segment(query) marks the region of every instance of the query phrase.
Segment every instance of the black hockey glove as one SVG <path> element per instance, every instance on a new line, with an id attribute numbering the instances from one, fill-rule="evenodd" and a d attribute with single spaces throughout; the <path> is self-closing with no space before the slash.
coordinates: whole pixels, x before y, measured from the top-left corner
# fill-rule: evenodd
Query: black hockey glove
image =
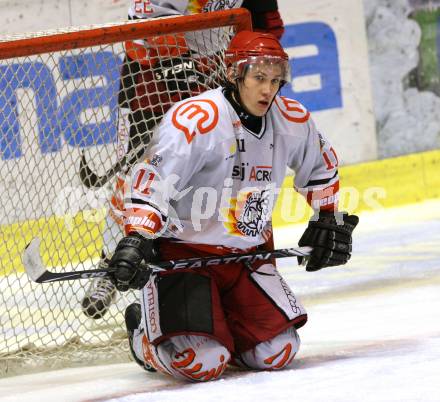
<path id="1" fill-rule="evenodd" d="M 140 263 L 144 260 L 147 262 L 151 261 L 153 254 L 153 241 L 136 234 L 131 234 L 122 239 L 118 244 L 109 264 L 109 268 L 115 269 L 113 281 L 117 289 L 123 292 L 132 289 L 140 289 L 145 285 L 148 280 L 149 275 L 148 271 L 140 268 Z"/>
<path id="2" fill-rule="evenodd" d="M 352 233 L 358 223 L 359 219 L 356 215 L 349 215 L 345 212 L 332 212 L 320 211 L 318 219 L 316 219 L 316 215 L 311 219 L 307 228 L 299 241 L 299 246 L 309 246 L 314 248 L 308 260 L 306 267 L 306 271 L 315 271 L 327 267 L 341 265 L 345 264 L 351 258 L 352 244 Z M 298 262 L 302 263 L 302 257 L 300 257 Z"/>

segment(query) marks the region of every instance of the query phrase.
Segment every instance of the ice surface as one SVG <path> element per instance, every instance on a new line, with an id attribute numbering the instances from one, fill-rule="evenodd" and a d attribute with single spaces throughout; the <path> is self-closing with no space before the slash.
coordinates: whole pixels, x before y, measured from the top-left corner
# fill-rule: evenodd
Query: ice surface
<path id="1" fill-rule="evenodd" d="M 278 372 L 245 372 L 237 370 L 228 370 L 223 378 L 216 382 L 201 384 L 186 384 L 158 374 L 146 374 L 134 363 L 86 368 L 78 368 L 10 378 L 0 380 L 0 401 L 161 401 L 205 401 L 271 401 L 320 401 L 352 402 L 357 401 L 440 401 L 439 375 L 440 371 L 440 201 L 430 201 L 415 205 L 363 214 L 355 236 L 354 255 L 348 266 L 307 273 L 292 260 L 279 260 L 280 269 L 291 286 L 302 299 L 309 313 L 309 322 L 300 331 L 302 344 L 295 369 Z M 292 245 L 304 229 L 300 226 L 277 231 L 278 246 Z"/>

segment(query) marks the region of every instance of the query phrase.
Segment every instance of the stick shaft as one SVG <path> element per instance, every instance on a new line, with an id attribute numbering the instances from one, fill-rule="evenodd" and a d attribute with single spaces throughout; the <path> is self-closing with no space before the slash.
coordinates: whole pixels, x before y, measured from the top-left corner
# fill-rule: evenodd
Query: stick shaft
<path id="1" fill-rule="evenodd" d="M 299 256 L 304 257 L 310 255 L 311 247 L 300 247 L 296 248 L 279 249 L 271 251 L 259 251 L 242 254 L 230 254 L 222 256 L 213 256 L 197 258 L 181 259 L 160 262 L 152 264 L 143 265 L 143 268 L 151 271 L 158 270 L 172 269 L 195 268 L 236 263 L 252 263 L 258 261 L 265 261 L 274 258 L 281 258 Z M 111 268 L 101 268 L 88 270 L 64 272 L 54 272 L 47 270 L 42 261 L 39 249 L 40 245 L 40 239 L 34 238 L 28 245 L 23 254 L 23 263 L 27 274 L 34 282 L 41 283 L 102 277 L 111 277 L 115 270 Z"/>

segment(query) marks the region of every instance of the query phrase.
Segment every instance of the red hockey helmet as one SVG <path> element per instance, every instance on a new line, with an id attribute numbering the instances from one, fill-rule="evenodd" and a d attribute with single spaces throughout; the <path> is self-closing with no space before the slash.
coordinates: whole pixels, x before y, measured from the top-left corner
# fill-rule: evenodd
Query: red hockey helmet
<path id="1" fill-rule="evenodd" d="M 234 79 L 242 77 L 244 71 L 246 66 L 252 66 L 256 64 L 277 64 L 282 67 L 283 77 L 283 81 L 290 81 L 290 77 L 289 58 L 278 40 L 274 35 L 266 33 L 247 31 L 242 31 L 233 37 L 225 54 L 225 60 L 226 66 L 234 68 Z"/>

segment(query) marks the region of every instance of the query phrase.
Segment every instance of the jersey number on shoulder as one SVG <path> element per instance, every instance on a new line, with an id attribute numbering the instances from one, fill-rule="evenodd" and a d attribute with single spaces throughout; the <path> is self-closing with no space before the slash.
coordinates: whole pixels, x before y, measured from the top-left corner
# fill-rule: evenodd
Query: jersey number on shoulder
<path id="1" fill-rule="evenodd" d="M 153 181 L 155 177 L 155 173 L 151 172 L 148 172 L 147 179 L 145 183 L 144 177 L 147 172 L 145 169 L 140 169 L 137 173 L 134 182 L 133 189 L 142 193 L 146 195 L 150 195 L 150 188 Z"/>
<path id="2" fill-rule="evenodd" d="M 336 167 L 338 167 L 339 163 L 337 155 L 333 147 L 330 147 L 329 152 L 323 151 L 322 155 L 327 166 L 327 170 L 331 170 L 335 168 Z"/>
<path id="3" fill-rule="evenodd" d="M 172 122 L 175 127 L 183 132 L 189 145 L 196 135 L 196 129 L 199 134 L 206 134 L 216 127 L 219 117 L 218 106 L 211 100 L 198 99 L 196 100 L 191 100 L 183 103 L 176 108 L 172 116 Z"/>

